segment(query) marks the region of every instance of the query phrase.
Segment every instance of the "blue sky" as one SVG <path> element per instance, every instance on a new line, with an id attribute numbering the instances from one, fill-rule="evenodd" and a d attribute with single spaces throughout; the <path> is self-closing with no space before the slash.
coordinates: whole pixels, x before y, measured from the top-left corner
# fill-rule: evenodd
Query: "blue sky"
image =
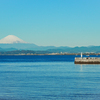
<path id="1" fill-rule="evenodd" d="M 99 45 L 100 45 L 100 0 L 0 0 L 0 39 L 1 39 L 8 35 L 14 35 L 22 39 L 27 42 L 33 43 L 40 46 L 71 46 L 69 47 L 80 46 Z"/>

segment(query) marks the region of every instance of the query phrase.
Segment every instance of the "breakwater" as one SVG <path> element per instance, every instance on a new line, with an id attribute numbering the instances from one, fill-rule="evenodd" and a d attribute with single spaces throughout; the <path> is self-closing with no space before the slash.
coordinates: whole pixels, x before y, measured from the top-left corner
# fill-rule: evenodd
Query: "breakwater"
<path id="1" fill-rule="evenodd" d="M 78 57 L 80 58 L 76 57 L 74 63 L 77 64 L 100 64 L 100 57 Z"/>

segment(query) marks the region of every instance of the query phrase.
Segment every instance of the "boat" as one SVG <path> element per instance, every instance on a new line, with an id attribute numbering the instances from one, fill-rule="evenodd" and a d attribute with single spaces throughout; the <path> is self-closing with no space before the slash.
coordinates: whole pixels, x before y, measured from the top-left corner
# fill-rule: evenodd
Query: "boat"
<path id="1" fill-rule="evenodd" d="M 75 59 L 74 63 L 77 64 L 100 64 L 100 57 L 83 57 L 82 53 L 81 52 L 81 57 L 75 57 Z"/>

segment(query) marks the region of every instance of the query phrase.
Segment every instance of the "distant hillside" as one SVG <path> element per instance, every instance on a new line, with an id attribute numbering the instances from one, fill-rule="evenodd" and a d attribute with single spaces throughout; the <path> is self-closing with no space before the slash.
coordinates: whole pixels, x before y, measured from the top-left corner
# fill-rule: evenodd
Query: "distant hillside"
<path id="1" fill-rule="evenodd" d="M 6 52 L 7 51 L 13 51 L 18 49 L 15 48 L 0 48 L 0 51 Z"/>
<path id="2" fill-rule="evenodd" d="M 60 47 L 59 47 L 55 49 L 48 49 L 47 51 L 53 52 L 57 53 L 55 52 L 59 53 L 62 52 L 75 53 L 83 52 L 84 53 L 89 52 L 100 53 L 100 46 L 90 46 L 92 47 L 88 46 L 90 47 L 72 47 L 74 48 L 68 47 L 62 47 L 64 48 Z"/>
<path id="3" fill-rule="evenodd" d="M 34 44 L 26 43 L 14 43 L 12 44 L 0 44 L 1 49 L 2 48 L 6 48 L 4 49 L 8 48 L 12 48 L 21 49 L 26 49 L 26 50 L 30 49 L 34 49 L 38 48 L 38 46 Z"/>
<path id="4" fill-rule="evenodd" d="M 70 47 L 61 47 L 47 46 L 38 46 L 34 44 L 29 44 L 17 43 L 15 44 L 0 44 L 0 51 L 4 51 L 2 52 L 8 51 L 23 50 L 27 50 L 36 51 L 34 52 L 38 51 L 42 51 L 43 53 L 43 51 L 47 52 L 56 53 L 62 53 L 60 52 L 65 53 L 65 52 L 68 53 L 78 53 L 83 52 L 84 53 L 89 52 L 100 53 L 100 46 L 96 46 L 82 47 L 72 47 L 74 48 Z"/>
<path id="5" fill-rule="evenodd" d="M 0 54 L 5 54 L 3 55 L 12 54 L 22 54 L 20 55 L 27 54 L 47 54 L 52 52 L 46 51 L 38 51 L 26 50 L 16 50 L 14 51 L 0 51 Z"/>

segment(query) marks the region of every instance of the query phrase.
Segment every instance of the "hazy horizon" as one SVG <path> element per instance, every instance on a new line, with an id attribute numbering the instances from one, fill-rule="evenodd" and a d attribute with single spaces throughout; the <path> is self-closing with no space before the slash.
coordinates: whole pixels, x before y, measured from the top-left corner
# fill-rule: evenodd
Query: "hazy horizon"
<path id="1" fill-rule="evenodd" d="M 0 44 L 11 44 L 16 43 L 14 44 L 19 43 L 31 44 L 35 44 L 35 45 L 37 44 L 33 43 L 30 43 L 21 39 L 18 37 L 14 35 L 9 35 L 1 39 L 0 40 Z M 57 47 L 73 47 L 71 48 L 76 47 L 86 47 L 93 46 L 95 45 L 90 45 L 88 46 L 54 46 Z M 43 46 L 43 45 L 36 45 L 39 46 Z M 53 46 L 54 45 L 50 45 L 48 46 Z M 47 46 L 49 45 L 45 45 Z M 98 44 L 97 46 L 99 46 Z"/>

